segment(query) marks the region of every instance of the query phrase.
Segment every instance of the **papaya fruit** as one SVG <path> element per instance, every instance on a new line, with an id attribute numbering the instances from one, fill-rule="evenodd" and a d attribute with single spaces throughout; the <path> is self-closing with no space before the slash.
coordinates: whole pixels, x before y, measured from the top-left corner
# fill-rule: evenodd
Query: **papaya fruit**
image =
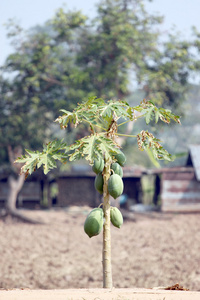
<path id="1" fill-rule="evenodd" d="M 111 223 L 115 226 L 115 227 L 120 228 L 123 223 L 123 217 L 120 211 L 117 207 L 111 207 L 110 214 Z"/>
<path id="2" fill-rule="evenodd" d="M 84 230 L 85 232 L 90 238 L 99 234 L 101 231 L 103 227 L 104 217 L 103 209 L 101 208 L 94 208 L 88 215 L 85 221 L 84 226 Z"/>
<path id="3" fill-rule="evenodd" d="M 123 171 L 121 166 L 117 163 L 112 163 L 111 166 L 112 171 L 113 169 L 114 174 L 118 174 L 122 179 L 123 175 Z"/>
<path id="4" fill-rule="evenodd" d="M 126 161 L 126 158 L 124 154 L 120 149 L 119 152 L 115 154 L 114 153 L 114 157 L 119 165 L 122 166 L 124 166 Z"/>
<path id="5" fill-rule="evenodd" d="M 102 173 L 100 173 L 95 177 L 95 181 L 94 185 L 96 190 L 101 194 L 103 193 L 103 186 L 104 182 Z"/>
<path id="6" fill-rule="evenodd" d="M 95 160 L 94 159 L 94 163 L 92 167 L 92 170 L 97 174 L 103 171 L 104 167 L 104 160 L 100 158 L 99 158 Z"/>
<path id="7" fill-rule="evenodd" d="M 108 191 L 111 196 L 115 199 L 120 196 L 123 192 L 124 187 L 123 182 L 121 178 L 118 174 L 115 174 L 111 175 L 108 181 Z"/>

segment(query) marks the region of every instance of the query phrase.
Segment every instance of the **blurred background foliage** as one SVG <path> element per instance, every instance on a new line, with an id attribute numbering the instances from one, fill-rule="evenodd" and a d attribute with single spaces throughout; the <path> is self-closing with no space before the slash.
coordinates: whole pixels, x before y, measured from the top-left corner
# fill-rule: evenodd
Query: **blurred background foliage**
<path id="1" fill-rule="evenodd" d="M 151 131 L 164 141 L 163 145 L 172 154 L 187 152 L 188 143 L 198 143 L 200 134 L 199 116 L 200 112 L 200 89 L 198 85 L 193 83 L 199 79 L 200 56 L 200 34 L 195 28 L 191 29 L 191 40 L 182 38 L 181 33 L 171 32 L 166 40 L 159 31 L 159 26 L 163 21 L 162 16 L 149 14 L 145 7 L 145 1 L 137 0 L 101 0 L 97 6 L 97 11 L 95 19 L 90 19 L 79 11 L 66 11 L 62 8 L 58 9 L 54 17 L 43 24 L 25 31 L 17 24 L 11 20 L 7 25 L 8 29 L 8 34 L 13 44 L 13 53 L 9 55 L 1 68 L 0 87 L 0 165 L 5 164 L 8 160 L 7 148 L 20 146 L 23 148 L 40 149 L 43 143 L 47 142 L 51 137 L 63 138 L 70 143 L 75 139 L 87 134 L 87 130 L 83 125 L 80 132 L 71 128 L 67 131 L 60 131 L 59 127 L 52 122 L 59 114 L 59 109 L 73 110 L 77 103 L 91 96 L 102 97 L 106 99 L 114 98 L 126 100 L 132 105 L 136 105 L 144 98 L 151 100 L 159 106 L 172 109 L 174 113 L 181 115 L 182 126 L 172 125 L 151 124 Z M 127 139 L 124 144 L 124 150 L 127 157 L 128 164 L 141 164 L 147 167 L 151 167 L 155 164 L 146 153 L 138 151 L 136 139 Z M 137 133 L 146 128 L 144 121 L 138 120 L 132 127 L 132 134 Z M 179 154 L 180 158 L 176 160 L 174 164 L 183 164 L 185 157 Z"/>

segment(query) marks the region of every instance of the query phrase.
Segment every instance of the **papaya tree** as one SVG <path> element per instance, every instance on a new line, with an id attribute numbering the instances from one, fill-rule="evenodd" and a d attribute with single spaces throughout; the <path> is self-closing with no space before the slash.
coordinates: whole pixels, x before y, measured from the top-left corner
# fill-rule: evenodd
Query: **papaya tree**
<path id="1" fill-rule="evenodd" d="M 71 122 L 75 128 L 80 124 L 85 122 L 88 126 L 88 134 L 80 139 L 76 140 L 73 144 L 69 145 L 63 140 L 54 140 L 44 145 L 43 151 L 36 151 L 26 150 L 26 154 L 18 158 L 16 162 L 23 163 L 21 171 L 26 177 L 37 169 L 43 166 L 45 175 L 52 169 L 57 167 L 57 161 L 64 163 L 77 160 L 84 158 L 88 161 L 96 175 L 95 186 L 98 191 L 103 194 L 103 203 L 97 208 L 93 209 L 87 217 L 83 228 L 89 237 L 97 236 L 103 229 L 103 288 L 112 288 L 111 251 L 111 246 L 110 223 L 119 228 L 123 222 L 123 217 L 118 209 L 110 206 L 110 196 L 116 198 L 122 194 L 123 190 L 123 183 L 122 179 L 123 173 L 121 168 L 124 164 L 126 160 L 125 156 L 119 147 L 117 139 L 125 134 L 118 132 L 121 125 L 134 121 L 143 116 L 147 124 L 154 119 L 156 123 L 160 120 L 168 124 L 172 120 L 179 123 L 179 117 L 175 115 L 169 110 L 157 107 L 151 102 L 143 100 L 138 106 L 132 107 L 126 102 L 113 100 L 106 101 L 100 98 L 92 97 L 86 101 L 78 105 L 73 111 L 61 110 L 63 114 L 54 121 L 60 124 L 61 129 L 66 129 Z M 143 130 L 135 135 L 125 135 L 137 139 L 139 150 L 151 150 L 156 159 L 172 160 L 171 155 L 164 149 L 159 140 L 151 133 L 147 130 Z M 140 111 L 140 115 L 135 113 Z"/>

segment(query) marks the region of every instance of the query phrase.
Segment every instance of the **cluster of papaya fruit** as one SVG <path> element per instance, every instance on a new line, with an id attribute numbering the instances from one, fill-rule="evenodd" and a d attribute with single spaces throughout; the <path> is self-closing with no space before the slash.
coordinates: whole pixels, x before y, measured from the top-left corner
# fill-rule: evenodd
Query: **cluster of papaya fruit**
<path id="1" fill-rule="evenodd" d="M 84 230 L 85 232 L 90 238 L 99 234 L 101 231 L 103 227 L 104 221 L 104 213 L 102 208 L 100 207 L 96 208 L 94 208 L 88 215 L 85 221 L 84 226 Z M 115 227 L 120 228 L 123 223 L 123 217 L 120 211 L 117 207 L 111 207 L 110 212 L 110 218 L 111 222 Z"/>
<path id="2" fill-rule="evenodd" d="M 111 196 L 115 199 L 120 196 L 123 192 L 124 187 L 122 179 L 123 173 L 122 166 L 124 166 L 126 159 L 125 155 L 121 151 L 115 155 L 113 162 L 110 167 L 111 173 L 110 177 L 108 181 L 108 191 Z M 103 228 L 104 218 L 104 212 L 102 208 L 98 207 L 93 209 L 89 214 L 86 219 L 84 225 L 84 229 L 86 233 L 90 238 L 99 234 Z M 95 189 L 101 194 L 103 194 L 104 178 L 103 180 L 104 160 L 100 158 L 97 160 L 95 160 L 92 169 L 96 173 L 95 184 Z M 120 211 L 117 207 L 111 207 L 110 212 L 110 219 L 112 224 L 116 227 L 120 228 L 123 223 L 123 217 Z"/>
<path id="3" fill-rule="evenodd" d="M 122 179 L 123 175 L 122 165 L 123 167 L 126 161 L 126 158 L 123 152 L 120 151 L 120 152 L 115 155 L 114 158 L 115 159 L 110 168 L 111 170 L 111 175 L 108 181 L 108 191 L 111 196 L 115 199 L 120 196 L 123 192 L 124 187 Z M 103 187 L 104 183 L 103 176 L 102 172 L 104 168 L 104 160 L 100 158 L 97 160 L 95 160 L 92 168 L 95 173 L 97 174 L 95 180 L 95 188 L 101 195 L 103 192 Z"/>

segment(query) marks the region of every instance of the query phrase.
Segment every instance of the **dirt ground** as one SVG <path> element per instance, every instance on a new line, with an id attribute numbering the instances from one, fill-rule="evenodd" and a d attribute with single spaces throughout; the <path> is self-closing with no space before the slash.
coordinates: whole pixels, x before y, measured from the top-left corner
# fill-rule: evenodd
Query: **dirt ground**
<path id="1" fill-rule="evenodd" d="M 36 290 L 22 289 L 4 290 L 0 290 L 0 300 L 38 300 L 36 299 L 43 300 L 200 300 L 200 292 L 188 291 L 171 291 L 148 289 L 131 289 L 127 288 L 123 289 L 115 288 L 111 290 L 102 288 L 100 289 L 70 289 L 48 290 Z"/>
<path id="2" fill-rule="evenodd" d="M 0 234 L 1 238 L 0 247 L 1 258 L 0 263 L 0 289 L 82 289 L 102 288 L 102 234 L 91 239 L 84 233 L 83 226 L 89 207 L 81 208 L 73 207 L 67 210 L 25 211 L 27 215 L 45 221 L 44 225 L 34 225 L 20 222 L 9 218 L 0 221 Z M 134 214 L 134 221 L 125 221 L 120 230 L 112 226 L 112 259 L 113 281 L 115 288 L 148 288 L 172 286 L 177 283 L 191 291 L 200 291 L 200 214 L 165 214 L 152 212 L 144 214 Z"/>

